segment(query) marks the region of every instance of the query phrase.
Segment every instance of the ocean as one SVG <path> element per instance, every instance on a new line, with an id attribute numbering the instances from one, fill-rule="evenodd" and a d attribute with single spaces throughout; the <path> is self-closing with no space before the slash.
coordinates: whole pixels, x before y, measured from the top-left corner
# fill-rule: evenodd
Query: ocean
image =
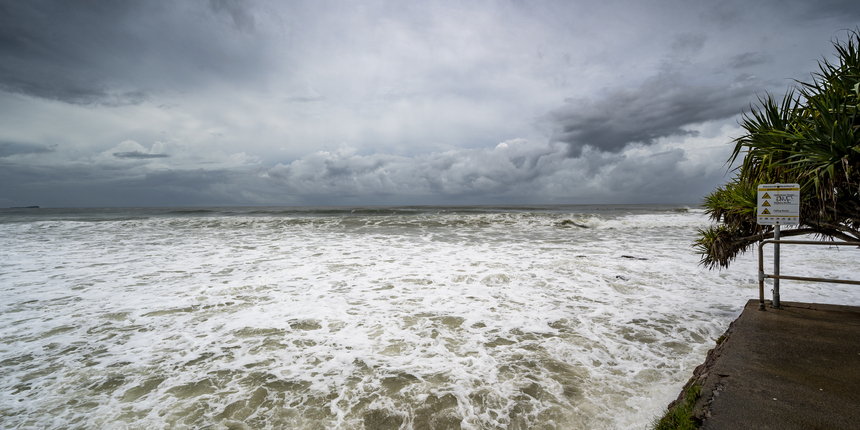
<path id="1" fill-rule="evenodd" d="M 747 253 L 728 269 L 710 271 L 699 266 L 691 242 L 710 221 L 699 207 L 647 205 L 285 208 L 0 209 L 0 428 L 62 429 L 645 429 L 665 408 L 748 300 L 758 298 L 756 252 Z M 857 279 L 860 251 L 844 247 L 782 246 L 782 274 Z M 860 305 L 860 289 L 848 285 L 782 281 L 781 300 Z"/>

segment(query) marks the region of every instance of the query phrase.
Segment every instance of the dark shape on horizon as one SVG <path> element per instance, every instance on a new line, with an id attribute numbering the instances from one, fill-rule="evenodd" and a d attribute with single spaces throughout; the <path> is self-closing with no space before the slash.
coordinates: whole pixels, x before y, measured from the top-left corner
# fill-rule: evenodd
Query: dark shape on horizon
<path id="1" fill-rule="evenodd" d="M 138 151 L 133 151 L 129 152 L 117 152 L 112 154 L 115 158 L 138 159 L 147 159 L 162 158 L 166 158 L 171 157 L 167 154 L 151 154 Z"/>

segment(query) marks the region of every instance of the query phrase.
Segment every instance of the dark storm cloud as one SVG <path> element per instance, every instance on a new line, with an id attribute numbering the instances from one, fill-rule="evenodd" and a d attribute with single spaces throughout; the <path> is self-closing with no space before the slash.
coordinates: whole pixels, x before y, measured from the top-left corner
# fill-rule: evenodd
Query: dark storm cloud
<path id="1" fill-rule="evenodd" d="M 11 206 L 37 204 L 43 206 L 132 206 L 255 205 L 338 205 L 399 204 L 491 204 L 514 203 L 694 203 L 722 177 L 724 169 L 714 167 L 711 158 L 725 159 L 730 148 L 704 161 L 691 160 L 681 148 L 662 149 L 639 146 L 624 153 L 609 153 L 586 149 L 582 158 L 569 158 L 564 144 L 533 143 L 519 138 L 498 144 L 495 148 L 459 149 L 410 157 L 380 154 L 358 155 L 353 148 L 344 147 L 334 152 L 316 152 L 288 164 L 271 167 L 247 165 L 224 168 L 166 168 L 144 163 L 118 165 L 73 163 L 62 166 L 24 168 L 0 159 L 0 183 L 10 185 L 0 190 L 0 205 Z"/>
<path id="2" fill-rule="evenodd" d="M 227 184 L 235 182 L 236 177 L 241 174 L 224 169 L 209 170 L 199 169 L 193 170 L 165 170 L 147 173 L 143 179 L 138 183 L 137 179 L 128 182 L 129 185 L 138 185 L 155 188 L 167 188 L 176 191 L 181 191 L 189 193 L 200 192 L 222 184 Z"/>
<path id="3" fill-rule="evenodd" d="M 26 2 L 5 1 L 0 4 L 0 89 L 78 104 L 98 104 L 117 105 L 138 103 L 147 97 L 143 91 L 106 87 L 104 71 L 98 69 L 98 55 L 111 55 L 121 44 L 131 51 L 134 47 L 127 44 L 127 38 L 120 36 L 114 23 L 128 13 L 128 2 L 60 2 L 34 0 Z"/>
<path id="4" fill-rule="evenodd" d="M 860 2 L 853 0 L 821 0 L 813 2 L 802 0 L 794 0 L 795 5 L 791 9 L 796 11 L 796 16 L 802 20 L 851 16 L 855 19 L 860 18 Z M 773 1 L 776 5 L 781 6 L 783 5 L 781 1 Z"/>
<path id="5" fill-rule="evenodd" d="M 13 164 L 0 163 L 0 183 L 12 185 L 0 188 L 0 206 L 40 205 L 44 207 L 117 207 L 160 206 L 238 205 L 259 204 L 259 202 L 245 197 L 243 188 L 252 188 L 260 185 L 253 183 L 254 177 L 249 171 L 237 172 L 224 169 L 206 170 L 165 170 L 139 174 L 118 175 L 114 169 L 75 164 L 66 166 L 34 167 L 22 168 Z"/>
<path id="6" fill-rule="evenodd" d="M 741 113 L 754 95 L 754 89 L 743 83 L 722 87 L 685 85 L 681 76 L 669 72 L 647 80 L 637 89 L 619 89 L 611 91 L 604 97 L 595 101 L 578 99 L 568 101 L 568 105 L 551 112 L 548 116 L 556 128 L 551 140 L 568 144 L 568 156 L 579 157 L 586 146 L 605 152 L 619 152 L 632 143 L 652 144 L 659 138 L 692 134 L 683 127 L 708 121 L 724 119 Z"/>
<path id="7" fill-rule="evenodd" d="M 306 103 L 324 101 L 325 97 L 321 96 L 309 97 L 304 97 L 298 96 L 296 97 L 290 97 L 285 99 L 286 102 L 291 103 Z"/>
<path id="8" fill-rule="evenodd" d="M 679 147 L 667 151 L 655 153 L 640 157 L 618 157 L 604 173 L 605 181 L 600 185 L 609 195 L 624 196 L 623 199 L 632 203 L 648 203 L 654 201 L 696 203 L 701 202 L 701 197 L 712 191 L 715 185 L 725 180 L 725 170 L 701 165 L 686 169 L 682 167 L 689 162 L 686 152 Z"/>
<path id="9" fill-rule="evenodd" d="M 409 204 L 539 202 L 692 202 L 726 179 L 724 164 L 738 131 L 736 116 L 756 101 L 756 92 L 778 93 L 814 69 L 816 59 L 831 56 L 829 40 L 860 19 L 860 1 L 771 0 L 712 2 L 653 1 L 636 3 L 439 1 L 416 4 L 390 1 L 144 0 L 127 2 L 100 0 L 0 0 L 0 143 L 0 166 L 0 205 L 95 206 L 278 204 Z"/>
<path id="10" fill-rule="evenodd" d="M 678 36 L 672 44 L 673 50 L 686 53 L 695 53 L 701 51 L 704 46 L 708 36 L 701 34 L 683 34 L 685 35 Z"/>
<path id="11" fill-rule="evenodd" d="M 138 2 L 37 0 L 19 1 L 0 0 L 0 90 L 81 105 L 117 106 L 138 104 L 151 98 L 154 92 L 174 89 L 187 90 L 211 75 L 223 79 L 241 79 L 252 77 L 259 70 L 260 48 L 252 36 L 237 44 L 230 33 L 240 30 L 246 33 L 254 31 L 254 19 L 242 0 L 213 0 L 210 4 L 160 1 Z"/>
<path id="12" fill-rule="evenodd" d="M 758 1 L 738 0 L 730 1 L 710 2 L 700 16 L 700 20 L 716 22 L 727 28 L 734 27 L 739 23 L 747 23 L 757 25 L 765 23 L 771 18 L 776 18 L 781 21 L 783 26 L 798 27 L 807 25 L 815 20 L 851 17 L 855 19 L 860 18 L 860 3 L 855 0 L 820 0 L 812 2 L 807 0 L 772 0 Z"/>
<path id="13" fill-rule="evenodd" d="M 247 1 L 243 0 L 210 0 L 210 4 L 215 12 L 223 12 L 229 15 L 232 19 L 232 24 L 237 30 L 250 31 L 254 30 L 255 24 L 254 18 L 248 9 L 249 5 Z"/>
<path id="14" fill-rule="evenodd" d="M 0 142 L 0 158 L 10 157 L 14 155 L 35 154 L 41 154 L 53 152 L 55 149 L 42 145 L 38 145 L 9 142 Z"/>
<path id="15" fill-rule="evenodd" d="M 516 139 L 502 143 L 491 149 L 461 149 L 412 157 L 384 155 L 357 155 L 349 147 L 333 152 L 317 152 L 286 165 L 279 165 L 265 171 L 265 187 L 273 195 L 288 195 L 304 204 L 377 204 L 393 200 L 421 204 L 451 203 L 490 204 L 502 202 L 581 202 L 694 203 L 724 175 L 724 168 L 713 168 L 710 157 L 703 162 L 690 159 L 684 150 L 677 147 L 663 150 L 640 146 L 632 152 L 610 153 L 586 149 L 581 158 L 567 157 L 565 145 L 559 144 L 550 145 Z M 723 160 L 731 150 L 726 146 L 726 151 L 714 153 Z"/>
<path id="16" fill-rule="evenodd" d="M 133 151 L 129 152 L 116 152 L 112 154 L 115 158 L 130 159 L 145 159 L 166 158 L 171 157 L 167 154 L 154 154 L 146 153 L 138 151 Z"/>
<path id="17" fill-rule="evenodd" d="M 667 190 L 678 187 L 677 178 L 687 176 L 678 174 L 677 165 L 685 160 L 685 151 L 679 148 L 634 159 L 626 158 L 613 167 L 606 181 L 607 188 L 613 191 L 624 191 L 633 192 L 640 195 L 653 195 L 663 193 Z"/>
<path id="18" fill-rule="evenodd" d="M 748 67 L 767 63 L 771 61 L 771 57 L 763 53 L 747 52 L 732 57 L 729 63 L 729 67 L 737 69 L 740 68 Z"/>
<path id="19" fill-rule="evenodd" d="M 340 195 L 413 196 L 426 198 L 432 196 L 455 199 L 463 197 L 480 195 L 489 197 L 508 194 L 517 187 L 527 187 L 542 175 L 551 175 L 560 170 L 559 161 L 565 161 L 560 145 L 552 146 L 532 144 L 520 139 L 500 144 L 494 149 L 464 149 L 406 157 L 376 154 L 367 156 L 357 155 L 347 147 L 333 153 L 325 152 L 315 153 L 287 165 L 279 165 L 267 171 L 267 176 L 292 193 L 302 195 Z"/>

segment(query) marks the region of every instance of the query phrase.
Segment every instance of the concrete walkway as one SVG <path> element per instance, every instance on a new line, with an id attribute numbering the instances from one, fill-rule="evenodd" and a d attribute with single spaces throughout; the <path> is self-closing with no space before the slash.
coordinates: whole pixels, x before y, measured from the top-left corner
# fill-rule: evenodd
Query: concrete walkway
<path id="1" fill-rule="evenodd" d="M 772 309 L 769 302 L 766 311 L 760 311 L 758 300 L 750 300 L 734 325 L 733 330 L 723 345 L 704 382 L 702 395 L 695 407 L 704 415 L 702 429 L 712 430 L 731 429 L 828 429 L 860 429 L 860 307 L 783 302 L 782 309 Z"/>

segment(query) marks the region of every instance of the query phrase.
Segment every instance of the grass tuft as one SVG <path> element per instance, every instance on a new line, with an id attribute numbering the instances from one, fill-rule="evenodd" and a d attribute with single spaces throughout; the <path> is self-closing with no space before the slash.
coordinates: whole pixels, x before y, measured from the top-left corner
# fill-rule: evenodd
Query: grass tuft
<path id="1" fill-rule="evenodd" d="M 701 385 L 697 383 L 691 386 L 686 390 L 683 401 L 669 407 L 663 417 L 653 423 L 653 430 L 695 430 L 699 428 L 699 422 L 692 415 L 693 407 L 701 394 Z"/>

